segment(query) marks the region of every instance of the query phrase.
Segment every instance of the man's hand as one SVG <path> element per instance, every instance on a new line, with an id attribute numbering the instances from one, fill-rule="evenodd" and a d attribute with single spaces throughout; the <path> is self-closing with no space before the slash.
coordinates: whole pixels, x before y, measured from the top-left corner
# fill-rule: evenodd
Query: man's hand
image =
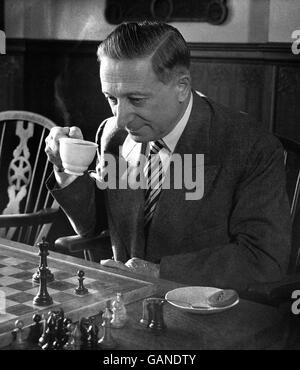
<path id="1" fill-rule="evenodd" d="M 74 126 L 70 127 L 62 127 L 56 126 L 51 129 L 49 134 L 45 140 L 46 145 L 45 147 L 45 151 L 50 162 L 53 163 L 54 167 L 57 171 L 62 171 L 63 169 L 59 151 L 59 139 L 65 137 L 69 137 L 73 138 L 84 139 L 81 131 L 78 127 Z"/>
<path id="2" fill-rule="evenodd" d="M 113 260 L 112 259 L 102 260 L 100 262 L 102 266 L 116 268 L 124 271 L 131 272 L 147 276 L 148 277 L 158 278 L 159 276 L 159 265 L 144 260 L 136 257 L 133 257 L 124 264 L 122 262 Z"/>
<path id="3" fill-rule="evenodd" d="M 158 278 L 159 278 L 159 264 L 155 264 L 136 257 L 133 257 L 125 263 L 125 266 L 129 267 L 131 270 L 133 272 L 144 275 L 149 277 Z"/>
<path id="4" fill-rule="evenodd" d="M 104 260 L 100 260 L 100 263 L 102 266 L 114 268 L 129 272 L 131 271 L 125 264 L 119 261 L 116 261 L 112 259 L 106 259 Z"/>

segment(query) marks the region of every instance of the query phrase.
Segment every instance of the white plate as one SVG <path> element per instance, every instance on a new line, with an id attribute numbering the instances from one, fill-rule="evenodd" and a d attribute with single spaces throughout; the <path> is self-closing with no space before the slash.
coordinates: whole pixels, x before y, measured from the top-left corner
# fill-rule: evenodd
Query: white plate
<path id="1" fill-rule="evenodd" d="M 227 310 L 234 306 L 238 304 L 239 298 L 237 297 L 236 301 L 227 306 L 219 307 L 213 307 L 208 304 L 207 299 L 213 294 L 223 289 L 212 287 L 190 286 L 192 287 L 184 287 L 175 289 L 166 293 L 165 298 L 170 304 L 184 311 L 193 313 L 204 314 L 208 314 L 220 312 Z M 202 306 L 202 307 L 193 308 L 188 305 L 190 304 Z"/>

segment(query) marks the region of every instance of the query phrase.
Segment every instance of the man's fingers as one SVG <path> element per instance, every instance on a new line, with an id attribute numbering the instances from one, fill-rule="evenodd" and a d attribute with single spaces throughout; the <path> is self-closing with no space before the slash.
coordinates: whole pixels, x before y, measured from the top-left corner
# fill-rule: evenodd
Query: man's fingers
<path id="1" fill-rule="evenodd" d="M 70 126 L 69 133 L 69 137 L 79 139 L 83 139 L 83 135 L 80 129 L 81 128 L 75 127 L 77 126 L 72 126 L 71 128 Z"/>
<path id="2" fill-rule="evenodd" d="M 59 141 L 61 138 L 68 137 L 83 139 L 83 136 L 81 131 L 78 127 L 74 126 L 70 127 L 64 127 L 56 126 L 51 129 L 48 135 L 45 140 L 45 151 L 48 157 L 49 161 L 59 168 L 62 166 L 61 161 L 59 150 Z"/>
<path id="3" fill-rule="evenodd" d="M 121 262 L 120 261 L 116 261 L 111 259 L 107 259 L 105 260 L 101 260 L 100 263 L 102 266 L 114 268 L 118 269 L 129 272 L 131 270 Z"/>

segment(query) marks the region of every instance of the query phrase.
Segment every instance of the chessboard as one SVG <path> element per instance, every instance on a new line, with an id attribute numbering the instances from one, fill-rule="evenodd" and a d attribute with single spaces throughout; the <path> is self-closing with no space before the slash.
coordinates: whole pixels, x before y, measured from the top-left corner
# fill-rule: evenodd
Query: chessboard
<path id="1" fill-rule="evenodd" d="M 47 290 L 53 301 L 50 306 L 37 306 L 32 303 L 39 289 L 39 285 L 32 281 L 33 274 L 37 271 L 40 261 L 38 248 L 6 240 L 0 238 L 0 344 L 0 348 L 8 345 L 12 339 L 12 331 L 15 327 L 16 320 L 22 320 L 24 327 L 32 326 L 32 318 L 35 313 L 46 314 L 51 310 L 63 309 L 65 315 L 75 321 L 98 314 L 105 309 L 107 301 L 114 299 L 118 292 L 122 293 L 125 303 L 130 303 L 152 295 L 156 291 L 153 283 L 132 277 L 131 274 L 121 272 L 117 273 L 111 269 L 103 267 L 96 263 L 50 251 L 47 259 L 48 267 L 54 275 L 54 281 L 47 283 Z M 75 290 L 78 286 L 78 270 L 84 271 L 84 287 L 88 289 L 88 293 L 81 296 L 76 294 Z"/>

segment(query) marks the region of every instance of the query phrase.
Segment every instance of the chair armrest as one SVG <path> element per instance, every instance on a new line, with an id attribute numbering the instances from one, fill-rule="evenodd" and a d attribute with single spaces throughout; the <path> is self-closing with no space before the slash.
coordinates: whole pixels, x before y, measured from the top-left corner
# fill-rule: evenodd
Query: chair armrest
<path id="1" fill-rule="evenodd" d="M 15 227 L 19 227 L 31 225 L 38 225 L 45 224 L 53 222 L 55 218 L 59 212 L 59 208 L 48 208 L 39 211 L 35 213 L 21 214 L 0 215 L 0 227 L 2 228 Z"/>
<path id="2" fill-rule="evenodd" d="M 287 302 L 291 300 L 292 292 L 297 289 L 300 290 L 300 273 L 295 273 L 285 277 L 279 281 L 267 283 L 258 283 L 250 285 L 247 290 L 241 293 L 241 297 L 250 300 L 270 305 L 277 306 L 282 303 Z"/>
<path id="3" fill-rule="evenodd" d="M 111 241 L 110 240 L 109 232 L 105 229 L 100 235 L 93 237 L 88 238 L 77 235 L 62 237 L 58 238 L 55 242 L 55 249 L 59 252 L 70 253 L 74 253 L 83 252 L 87 250 L 89 251 L 93 251 L 93 255 L 94 254 L 100 253 L 99 259 L 110 258 L 112 257 Z"/>

